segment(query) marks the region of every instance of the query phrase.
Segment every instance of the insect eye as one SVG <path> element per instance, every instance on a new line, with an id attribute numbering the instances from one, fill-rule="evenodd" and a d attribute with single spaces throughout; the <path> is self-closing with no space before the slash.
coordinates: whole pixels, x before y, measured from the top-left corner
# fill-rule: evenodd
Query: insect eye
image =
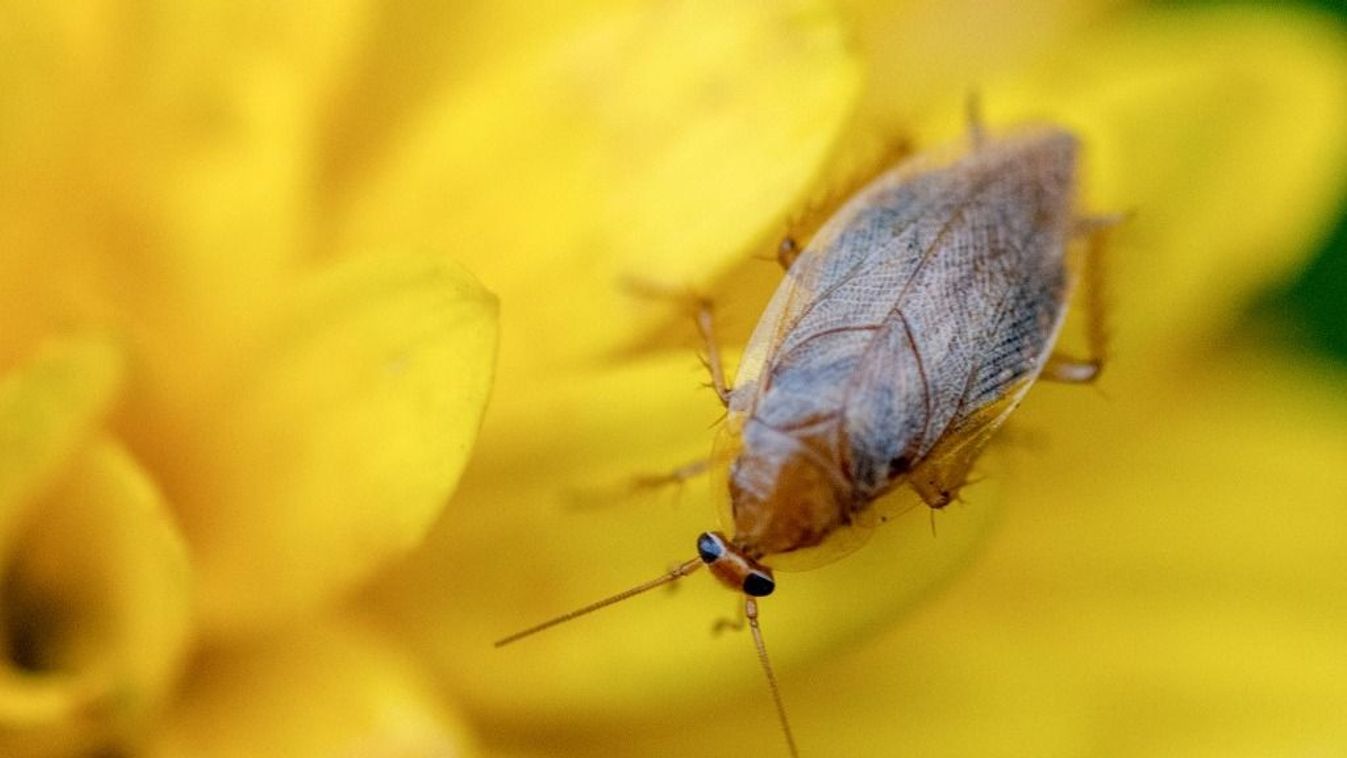
<path id="1" fill-rule="evenodd" d="M 890 461 L 889 465 L 890 471 L 890 476 L 895 476 L 906 473 L 911 469 L 911 462 L 908 456 L 905 454 L 898 456 Z"/>
<path id="2" fill-rule="evenodd" d="M 724 553 L 724 547 L 721 541 L 716 536 L 709 533 L 703 533 L 698 537 L 697 544 L 697 548 L 699 556 L 704 563 L 712 563 L 719 559 Z"/>
<path id="3" fill-rule="evenodd" d="M 775 585 L 774 580 L 769 576 L 756 570 L 746 575 L 743 582 L 742 588 L 745 593 L 754 597 L 761 597 L 769 595 L 774 591 Z"/>

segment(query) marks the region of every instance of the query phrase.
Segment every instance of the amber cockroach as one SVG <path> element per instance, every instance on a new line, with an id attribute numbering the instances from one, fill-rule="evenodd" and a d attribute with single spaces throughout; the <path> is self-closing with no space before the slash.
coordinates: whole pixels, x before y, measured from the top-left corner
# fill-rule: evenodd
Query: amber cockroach
<path id="1" fill-rule="evenodd" d="M 696 537 L 697 557 L 644 584 L 504 638 L 497 647 L 679 579 L 705 566 L 723 585 L 743 595 L 745 613 L 791 755 L 798 754 L 759 625 L 758 600 L 776 588 L 772 568 L 883 519 L 876 504 L 899 488 L 911 488 L 931 509 L 945 508 L 965 482 L 977 457 L 1038 377 L 1075 383 L 1093 381 L 1102 366 L 1104 342 L 1096 261 L 1100 231 L 1114 219 L 1081 217 L 1075 204 L 1078 142 L 1068 130 L 1050 126 L 1025 129 L 1000 138 L 985 138 L 975 119 L 971 148 L 952 158 L 915 154 L 873 178 L 846 201 L 808 240 L 789 233 L 778 248 L 786 273 L 750 339 L 732 389 L 723 374 L 708 301 L 696 301 L 698 327 L 707 344 L 712 385 L 728 411 L 712 460 L 728 493 L 730 533 L 710 531 Z M 1078 360 L 1053 351 L 1076 279 L 1083 279 L 1089 356 Z"/>

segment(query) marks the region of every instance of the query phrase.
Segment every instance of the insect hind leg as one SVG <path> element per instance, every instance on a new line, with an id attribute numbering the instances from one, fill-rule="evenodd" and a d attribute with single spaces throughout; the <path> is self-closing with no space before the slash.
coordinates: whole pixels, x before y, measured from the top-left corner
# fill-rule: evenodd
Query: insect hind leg
<path id="1" fill-rule="evenodd" d="M 775 256 L 783 269 L 789 270 L 817 231 L 850 197 L 912 152 L 911 141 L 904 135 L 894 135 L 883 139 L 875 140 L 876 145 L 861 153 L 844 156 L 841 166 L 820 182 L 820 188 L 787 221 L 785 230 L 777 245 Z"/>
<path id="2" fill-rule="evenodd" d="M 1082 274 L 1082 305 L 1086 317 L 1085 331 L 1087 356 L 1082 358 L 1055 351 L 1047 360 L 1041 373 L 1042 379 L 1063 383 L 1082 384 L 1096 382 L 1107 360 L 1109 339 L 1103 263 L 1109 231 L 1126 218 L 1122 215 L 1116 215 L 1082 217 L 1075 222 L 1074 234 L 1087 238 Z"/>

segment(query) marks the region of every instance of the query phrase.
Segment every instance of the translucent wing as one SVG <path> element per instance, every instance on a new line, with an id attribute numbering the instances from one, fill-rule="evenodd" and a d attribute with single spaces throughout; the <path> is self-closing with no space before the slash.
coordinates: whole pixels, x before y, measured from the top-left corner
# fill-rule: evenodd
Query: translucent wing
<path id="1" fill-rule="evenodd" d="M 1045 130 L 990 144 L 954 163 L 911 162 L 877 179 L 825 225 L 789 271 L 747 347 L 730 410 L 775 431 L 809 437 L 822 457 L 838 461 L 862 500 L 876 496 L 929 455 L 947 435 L 962 432 L 985 408 L 1020 394 L 1041 367 L 1062 320 L 1068 287 L 1064 251 L 1072 210 L 1075 140 L 1066 132 Z"/>

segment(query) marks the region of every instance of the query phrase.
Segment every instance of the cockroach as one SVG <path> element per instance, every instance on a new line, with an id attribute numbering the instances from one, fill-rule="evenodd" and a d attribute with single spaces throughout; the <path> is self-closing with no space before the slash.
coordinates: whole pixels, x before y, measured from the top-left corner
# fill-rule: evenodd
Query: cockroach
<path id="1" fill-rule="evenodd" d="M 932 509 L 944 508 L 956 496 L 982 450 L 1038 377 L 1076 383 L 1093 381 L 1101 369 L 1105 342 L 1096 263 L 1101 233 L 1115 218 L 1079 216 L 1075 206 L 1078 138 L 1058 126 L 1032 127 L 992 140 L 973 118 L 972 147 L 948 159 L 934 153 L 910 156 L 866 182 L 807 241 L 790 232 L 777 251 L 787 271 L 745 349 L 733 389 L 727 383 L 716 343 L 709 301 L 697 301 L 696 323 L 707 345 L 711 383 L 728 411 L 712 457 L 728 496 L 730 529 L 699 534 L 695 557 L 646 583 L 501 639 L 498 647 L 679 579 L 705 566 L 722 584 L 744 597 L 744 611 L 791 756 L 798 754 L 760 629 L 758 599 L 775 591 L 773 568 L 834 543 L 856 544 L 854 533 L 886 519 L 878 505 L 888 494 L 907 487 Z M 1054 351 L 1076 280 L 1083 279 L 1089 356 L 1079 360 Z M 1076 239 L 1089 238 L 1078 266 Z"/>

